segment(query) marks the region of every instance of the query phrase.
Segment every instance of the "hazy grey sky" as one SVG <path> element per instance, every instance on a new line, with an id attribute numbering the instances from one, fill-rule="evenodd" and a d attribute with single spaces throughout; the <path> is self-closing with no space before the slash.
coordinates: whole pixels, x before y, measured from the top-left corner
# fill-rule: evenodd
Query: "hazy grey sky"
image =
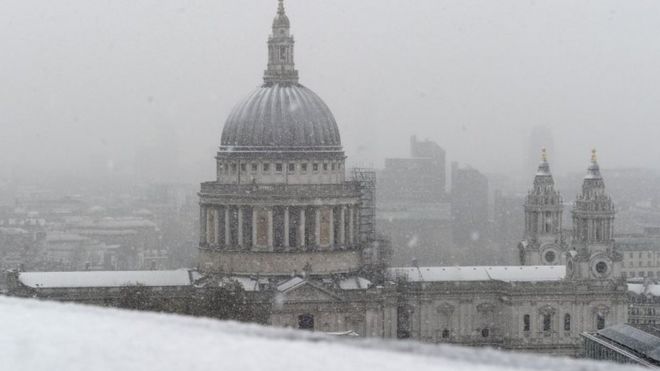
<path id="1" fill-rule="evenodd" d="M 333 110 L 341 129 L 343 144 L 352 162 L 379 165 L 384 157 L 406 156 L 409 134 L 438 141 L 447 151 L 449 158 L 469 163 L 484 171 L 519 172 L 526 139 L 532 126 L 542 124 L 553 129 L 559 162 L 552 165 L 557 173 L 585 168 L 591 147 L 598 147 L 603 167 L 634 166 L 657 167 L 660 149 L 656 143 L 660 135 L 660 1 L 648 1 L 394 0 L 286 0 L 286 5 L 296 42 L 296 61 L 302 83 L 318 93 Z M 64 171 L 89 168 L 90 158 L 108 160 L 121 168 L 132 168 L 136 154 L 155 148 L 172 148 L 164 159 L 172 162 L 177 170 L 173 180 L 194 182 L 213 177 L 213 158 L 225 119 L 234 104 L 260 83 L 266 60 L 266 41 L 276 8 L 276 0 L 223 1 L 219 0 L 3 0 L 0 7 L 0 171 L 9 175 L 11 168 Z"/>

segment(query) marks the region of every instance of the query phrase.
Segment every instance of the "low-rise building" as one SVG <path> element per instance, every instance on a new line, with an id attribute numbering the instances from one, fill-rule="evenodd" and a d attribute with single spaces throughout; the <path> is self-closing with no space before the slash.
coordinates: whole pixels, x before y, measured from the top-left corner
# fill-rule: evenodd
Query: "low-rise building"
<path id="1" fill-rule="evenodd" d="M 657 331 L 650 328 L 638 328 L 627 325 L 616 325 L 598 331 L 594 333 L 584 333 L 580 335 L 584 338 L 585 357 L 590 359 L 611 361 L 619 363 L 630 364 L 637 364 L 649 367 L 660 367 L 660 338 Z"/>

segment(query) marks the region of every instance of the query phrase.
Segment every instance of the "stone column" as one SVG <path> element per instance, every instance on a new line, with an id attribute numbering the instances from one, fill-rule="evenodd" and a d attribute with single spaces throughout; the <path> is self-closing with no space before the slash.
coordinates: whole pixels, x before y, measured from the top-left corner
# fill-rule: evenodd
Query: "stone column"
<path id="1" fill-rule="evenodd" d="M 339 237 L 339 244 L 343 246 L 344 245 L 346 245 L 345 223 L 346 206 L 342 205 L 341 207 L 339 224 L 340 222 Z"/>
<path id="2" fill-rule="evenodd" d="M 315 210 L 315 244 L 316 246 L 320 246 L 320 208 L 317 207 L 313 210 Z"/>
<path id="3" fill-rule="evenodd" d="M 230 248 L 231 244 L 231 235 L 230 214 L 230 207 L 226 205 L 224 209 L 225 213 L 225 246 Z"/>
<path id="4" fill-rule="evenodd" d="M 354 210 L 353 206 L 349 206 L 348 210 L 349 216 L 349 245 L 353 245 L 354 243 Z"/>
<path id="5" fill-rule="evenodd" d="M 269 207 L 268 212 L 268 247 L 271 252 L 273 249 L 273 209 Z"/>
<path id="6" fill-rule="evenodd" d="M 206 231 L 207 227 L 207 210 L 206 206 L 200 205 L 200 244 L 206 244 L 207 242 L 207 235 Z"/>
<path id="7" fill-rule="evenodd" d="M 284 247 L 288 249 L 290 247 L 289 234 L 289 219 L 290 217 L 289 212 L 289 208 L 287 205 L 284 210 Z"/>
<path id="8" fill-rule="evenodd" d="M 253 207 L 252 210 L 252 224 L 251 228 L 252 236 L 252 246 L 255 247 L 257 246 L 257 209 Z"/>
<path id="9" fill-rule="evenodd" d="M 242 247 L 243 247 L 244 243 L 243 228 L 243 207 L 239 205 L 238 210 L 238 245 Z"/>
<path id="10" fill-rule="evenodd" d="M 306 221 L 306 214 L 305 209 L 303 206 L 300 210 L 300 215 L 298 229 L 298 243 L 300 247 L 304 247 L 305 246 L 305 242 L 306 236 L 305 237 L 306 227 L 305 229 Z"/>
<path id="11" fill-rule="evenodd" d="M 334 248 L 335 243 L 334 234 L 334 216 L 335 218 L 334 212 L 334 208 L 330 208 L 329 228 L 329 244 L 331 248 Z"/>
<path id="12" fill-rule="evenodd" d="M 214 211 L 215 217 L 215 222 L 214 226 L 215 238 L 214 238 L 217 245 L 221 245 L 220 236 L 220 228 L 222 227 L 220 223 L 220 209 L 216 207 L 213 211 Z"/>

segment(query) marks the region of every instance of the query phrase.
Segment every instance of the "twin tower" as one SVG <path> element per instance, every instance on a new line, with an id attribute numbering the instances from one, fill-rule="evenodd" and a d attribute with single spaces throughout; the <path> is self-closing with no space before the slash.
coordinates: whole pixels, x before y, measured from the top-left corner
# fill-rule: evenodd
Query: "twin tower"
<path id="1" fill-rule="evenodd" d="M 595 150 L 592 153 L 591 162 L 583 182 L 582 189 L 576 200 L 572 210 L 573 228 L 570 243 L 566 241 L 562 232 L 563 202 L 560 193 L 556 190 L 545 151 L 543 150 L 542 159 L 534 180 L 533 187 L 528 194 L 524 205 L 525 215 L 525 225 L 524 240 L 519 244 L 520 260 L 521 265 L 555 265 L 566 264 L 567 278 L 578 280 L 612 280 L 620 277 L 622 256 L 616 252 L 613 235 L 615 209 L 610 196 L 606 193 L 603 179 L 600 172 Z"/>

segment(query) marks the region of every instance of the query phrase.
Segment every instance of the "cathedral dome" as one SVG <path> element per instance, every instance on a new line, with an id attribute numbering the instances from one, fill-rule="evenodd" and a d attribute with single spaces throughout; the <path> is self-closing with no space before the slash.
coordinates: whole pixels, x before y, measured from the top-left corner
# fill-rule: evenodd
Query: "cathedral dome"
<path id="1" fill-rule="evenodd" d="M 320 97 L 309 89 L 299 84 L 280 84 L 276 83 L 263 85 L 252 92 L 242 101 L 234 107 L 225 124 L 222 134 L 221 147 L 249 147 L 254 150 L 265 149 L 273 149 L 300 150 L 304 149 L 335 150 L 341 149 L 341 142 L 337 124 L 330 110 Z"/>
<path id="2" fill-rule="evenodd" d="M 279 0 L 278 11 L 273 23 L 273 31 L 268 41 L 268 65 L 264 73 L 264 84 L 255 90 L 234 107 L 227 119 L 221 137 L 221 151 L 247 150 L 252 151 L 341 151 L 341 144 L 339 132 L 335 119 L 330 110 L 318 95 L 298 83 L 298 72 L 295 68 L 294 59 L 294 41 L 289 32 L 290 23 L 284 8 L 283 1 Z"/>

